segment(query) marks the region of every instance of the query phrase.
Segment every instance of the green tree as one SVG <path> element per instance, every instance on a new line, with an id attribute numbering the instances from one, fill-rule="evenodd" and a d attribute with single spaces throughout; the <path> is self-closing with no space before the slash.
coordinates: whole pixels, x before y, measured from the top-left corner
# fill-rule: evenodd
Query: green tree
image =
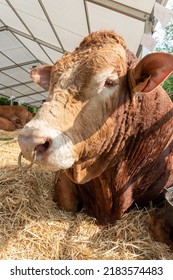
<path id="1" fill-rule="evenodd" d="M 169 25 L 165 28 L 164 33 L 163 40 L 158 43 L 156 48 L 155 49 L 155 50 L 160 52 L 162 51 L 170 53 L 173 53 L 173 19 L 172 19 Z"/>
<path id="2" fill-rule="evenodd" d="M 164 33 L 163 38 L 164 39 L 160 40 L 155 49 L 155 51 L 160 52 L 165 52 L 172 53 L 173 55 L 173 16 L 172 19 L 169 24 L 164 30 Z M 173 91 L 173 74 L 172 74 L 164 81 L 163 85 L 162 85 L 166 92 L 169 93 Z M 173 100 L 173 97 L 170 98 Z M 172 10 L 173 12 L 173 7 Z"/>
<path id="3" fill-rule="evenodd" d="M 0 96 L 0 105 L 10 105 L 10 100 L 4 97 Z"/>

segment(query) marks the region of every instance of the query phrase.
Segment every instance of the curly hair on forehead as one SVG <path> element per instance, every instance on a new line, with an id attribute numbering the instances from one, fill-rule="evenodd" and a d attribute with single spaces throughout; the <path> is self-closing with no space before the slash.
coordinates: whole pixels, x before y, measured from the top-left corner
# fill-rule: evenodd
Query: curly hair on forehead
<path id="1" fill-rule="evenodd" d="M 90 56 L 92 53 L 95 48 L 96 53 L 97 51 L 105 46 L 109 46 L 108 47 L 107 49 L 109 54 L 109 50 L 114 48 L 115 45 L 120 45 L 125 51 L 127 59 L 127 69 L 132 68 L 136 64 L 137 60 L 136 56 L 128 49 L 126 44 L 122 37 L 117 34 L 113 31 L 107 31 L 103 30 L 105 31 L 100 31 L 94 32 L 85 37 L 78 47 L 72 52 L 70 53 L 66 53 L 55 63 L 54 68 L 51 75 L 52 85 L 54 85 L 53 80 L 56 83 L 57 78 L 68 68 L 71 67 L 85 58 L 87 60 Z M 124 60 L 123 56 L 121 60 Z"/>
<path id="2" fill-rule="evenodd" d="M 86 37 L 83 40 L 80 44 L 79 47 L 81 49 L 91 47 L 93 45 L 101 45 L 109 43 L 115 44 L 115 43 L 119 44 L 125 48 L 123 49 L 127 49 L 127 47 L 122 37 L 114 32 L 115 31 L 102 31 L 98 32 L 94 32 L 90 34 Z"/>
<path id="3" fill-rule="evenodd" d="M 119 35 L 113 31 L 109 31 L 103 30 L 104 31 L 100 31 L 94 32 L 90 34 L 86 37 L 83 40 L 80 44 L 79 47 L 76 48 L 75 51 L 87 50 L 87 49 L 91 51 L 93 46 L 98 48 L 101 47 L 105 44 L 109 44 L 111 43 L 112 45 L 117 44 L 121 45 L 125 50 L 126 52 L 127 59 L 127 63 L 128 69 L 134 67 L 136 64 L 138 60 L 135 54 L 129 50 L 123 38 Z"/>

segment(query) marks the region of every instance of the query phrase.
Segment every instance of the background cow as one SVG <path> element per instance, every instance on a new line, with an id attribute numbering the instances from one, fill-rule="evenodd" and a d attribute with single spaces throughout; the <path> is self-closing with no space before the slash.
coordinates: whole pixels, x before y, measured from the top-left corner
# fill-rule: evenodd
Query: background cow
<path id="1" fill-rule="evenodd" d="M 33 116 L 31 112 L 28 111 L 25 107 L 21 106 L 16 106 L 18 105 L 12 106 L 4 106 L 0 105 L 0 129 L 8 131 L 12 131 L 18 128 L 23 128 L 26 123 L 31 120 Z"/>
<path id="2" fill-rule="evenodd" d="M 32 79 L 50 93 L 48 98 L 37 114 L 24 128 L 19 136 L 19 143 L 24 157 L 29 160 L 33 160 L 33 153 L 36 153 L 36 164 L 47 166 L 57 170 L 54 198 L 59 207 L 72 211 L 76 211 L 84 206 L 88 213 L 96 218 L 101 223 L 110 223 L 121 217 L 126 210 L 135 202 L 139 204 L 156 198 L 162 193 L 163 189 L 169 187 L 173 182 L 173 107 L 172 102 L 166 93 L 159 85 L 173 70 L 173 55 L 165 53 L 156 53 L 150 54 L 137 63 L 137 59 L 127 48 L 122 38 L 113 32 L 105 31 L 92 33 L 81 42 L 80 46 L 71 53 L 65 54 L 53 66 L 47 65 L 36 68 L 31 73 Z"/>
<path id="3" fill-rule="evenodd" d="M 0 117 L 0 128 L 1 130 L 10 131 L 14 131 L 16 129 L 16 125 L 11 121 L 10 121 L 7 119 Z"/>

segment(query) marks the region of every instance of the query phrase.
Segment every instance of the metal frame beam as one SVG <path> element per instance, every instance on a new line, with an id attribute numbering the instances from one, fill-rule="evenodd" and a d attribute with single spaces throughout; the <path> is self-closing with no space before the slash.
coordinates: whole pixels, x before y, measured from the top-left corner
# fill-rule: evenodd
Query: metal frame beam
<path id="1" fill-rule="evenodd" d="M 91 33 L 91 29 L 90 24 L 89 15 L 88 11 L 87 2 L 86 0 L 83 0 L 84 7 L 85 11 L 86 21 L 87 23 L 88 33 Z"/>
<path id="2" fill-rule="evenodd" d="M 14 7 L 9 0 L 5 0 L 9 6 L 18 18 L 29 33 L 34 40 L 35 38 L 35 37 L 31 31 L 23 20 L 22 18 Z M 41 45 L 42 44 L 38 43 L 43 52 L 44 52 L 51 62 L 53 62 L 49 56 Z"/>
<path id="3" fill-rule="evenodd" d="M 14 96 L 13 100 L 19 101 L 17 100 L 20 99 L 28 98 L 29 97 L 30 99 L 35 100 L 32 102 L 40 102 L 46 98 L 44 96 L 40 96 L 43 97 L 39 100 L 32 97 L 30 96 L 35 96 L 33 95 L 44 93 L 44 91 L 41 92 L 37 92 L 37 93 L 35 92 L 31 94 L 22 95 L 16 96 Z M 6 94 L 2 93 L 3 89 L 0 89 L 0 96 L 7 97 L 5 98 L 10 98 L 10 96 Z M 12 92 L 21 93 L 17 91 L 10 87 L 6 87 L 5 89 L 7 89 L 7 88 L 11 90 Z"/>
<path id="4" fill-rule="evenodd" d="M 6 30 L 6 26 L 1 26 L 0 28 L 0 32 L 5 31 Z"/>
<path id="5" fill-rule="evenodd" d="M 156 0 L 156 2 L 162 5 L 166 6 L 166 5 L 168 2 L 168 0 Z"/>
<path id="6" fill-rule="evenodd" d="M 33 83 L 33 81 L 29 81 L 27 82 L 26 82 L 22 84 L 21 82 L 19 83 L 8 86 L 6 86 L 1 83 L 3 86 L 4 87 L 0 87 L 0 91 L 3 90 L 7 89 L 7 88 L 11 89 L 15 91 L 14 89 L 12 88 L 17 87 L 23 85 L 27 86 L 29 84 Z M 30 89 L 34 91 L 31 87 Z M 16 91 L 16 92 L 21 93 L 17 91 Z M 35 92 L 36 94 L 36 91 Z"/>
<path id="7" fill-rule="evenodd" d="M 40 44 L 47 47 L 51 49 L 59 52 L 63 54 L 65 52 L 62 49 L 56 46 L 42 40 L 35 37 L 34 38 L 30 35 L 28 34 L 18 30 L 14 28 L 9 26 L 5 26 L 4 30 L 8 31 L 12 31 L 11 32 L 26 38 L 39 44 L 40 46 Z"/>
<path id="8" fill-rule="evenodd" d="M 38 60 L 36 56 L 28 49 L 26 45 L 24 45 L 22 41 L 17 37 L 15 33 L 14 33 L 10 30 L 9 29 L 8 25 L 7 27 L 6 25 L 1 19 L 2 24 L 4 25 L 2 29 L 3 30 L 0 30 L 1 31 L 7 31 L 11 33 L 15 38 L 15 39 L 19 41 L 22 46 L 23 44 L 24 49 L 25 47 L 27 51 L 37 60 Z"/>
<path id="9" fill-rule="evenodd" d="M 41 104 L 42 104 L 42 100 L 40 101 L 35 101 L 28 103 L 30 104 L 26 103 L 24 104 L 28 104 L 27 105 L 32 107 L 33 106 L 36 108 L 40 108 Z M 41 103 L 39 107 L 33 104 L 36 103 Z"/>
<path id="10" fill-rule="evenodd" d="M 55 36 L 61 47 L 63 52 L 65 52 L 65 50 L 61 41 L 56 31 L 50 18 L 47 12 L 45 7 L 44 6 L 44 5 L 41 0 L 38 0 L 39 3 L 42 9 L 43 13 L 44 13 L 49 24 Z"/>
<path id="11" fill-rule="evenodd" d="M 14 68 L 19 67 L 26 71 L 27 72 L 26 70 L 21 67 L 26 66 L 30 64 L 37 64 L 38 62 L 38 60 L 31 60 L 33 61 L 29 61 L 22 63 L 16 64 L 18 63 L 14 63 L 14 65 L 12 65 L 0 68 L 0 72 L 7 70 L 13 69 Z M 10 58 L 6 56 L 9 60 L 10 60 Z M 3 56 L 4 54 L 0 52 Z"/>
<path id="12" fill-rule="evenodd" d="M 154 16 L 154 6 L 151 13 L 151 14 L 147 16 L 145 23 L 144 29 L 144 33 L 153 35 L 154 29 L 158 21 Z M 143 47 L 141 46 L 143 45 L 139 45 L 138 49 L 136 54 L 138 58 L 141 55 Z M 162 5 L 166 6 L 166 5 L 168 2 L 168 0 L 156 0 L 156 2 Z"/>
<path id="13" fill-rule="evenodd" d="M 47 91 L 41 91 L 39 92 L 35 92 L 30 94 L 22 95 L 21 95 L 15 98 L 29 97 L 33 95 L 45 93 Z M 45 98 L 43 95 L 44 99 L 45 99 Z"/>
<path id="14" fill-rule="evenodd" d="M 118 2 L 117 2 L 110 0 L 87 0 L 87 2 L 91 2 L 92 3 L 109 9 L 114 11 L 125 15 L 136 19 L 141 21 L 145 21 L 148 14 L 149 17 L 149 14 L 140 10 L 127 6 Z"/>

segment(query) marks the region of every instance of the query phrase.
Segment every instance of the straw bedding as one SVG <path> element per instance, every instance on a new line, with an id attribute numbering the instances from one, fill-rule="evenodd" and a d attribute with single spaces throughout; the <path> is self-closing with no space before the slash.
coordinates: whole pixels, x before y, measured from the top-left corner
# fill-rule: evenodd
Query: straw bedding
<path id="1" fill-rule="evenodd" d="M 98 226 L 95 220 L 82 213 L 74 214 L 59 210 L 56 205 L 52 200 L 53 190 L 54 173 L 46 170 L 40 170 L 37 166 L 33 166 L 31 170 L 25 172 L 18 169 L 17 162 L 19 151 L 17 140 L 18 131 L 14 132 L 8 132 L 0 131 L 0 233 L 0 259 L 32 259 L 36 260 L 49 259 L 70 259 L 83 259 L 87 260 L 92 259 L 164 259 L 173 259 L 173 253 L 167 245 L 160 242 L 156 242 L 150 234 L 148 220 L 150 213 L 153 209 L 145 209 L 141 210 L 137 209 L 132 210 L 125 214 L 121 220 L 117 221 L 114 225 L 102 226 Z"/>

